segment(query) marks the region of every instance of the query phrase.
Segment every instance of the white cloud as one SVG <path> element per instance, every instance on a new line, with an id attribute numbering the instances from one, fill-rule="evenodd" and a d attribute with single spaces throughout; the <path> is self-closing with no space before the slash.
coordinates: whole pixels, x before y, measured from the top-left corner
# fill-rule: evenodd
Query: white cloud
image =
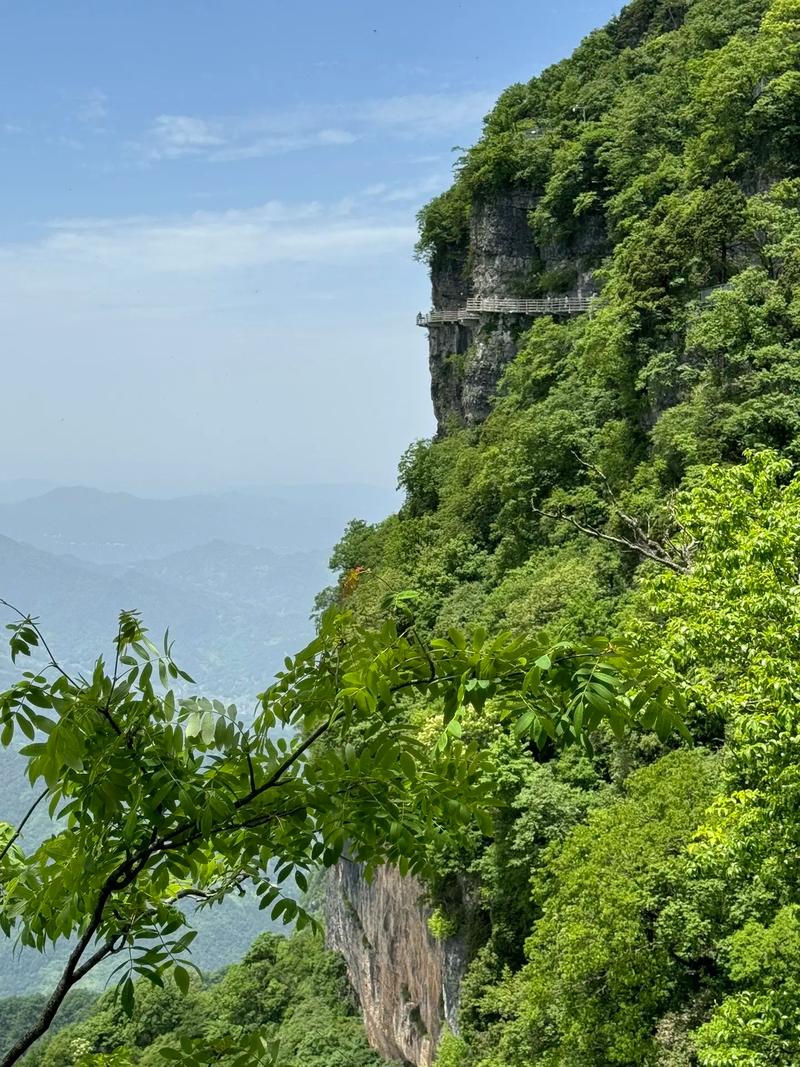
<path id="1" fill-rule="evenodd" d="M 364 122 L 377 128 L 392 130 L 407 135 L 422 135 L 459 130 L 482 119 L 491 108 L 496 98 L 496 93 L 485 91 L 468 91 L 459 93 L 421 94 L 404 95 L 370 101 L 360 105 L 358 111 Z"/>
<path id="2" fill-rule="evenodd" d="M 212 161 L 231 161 L 285 154 L 310 148 L 349 145 L 357 139 L 353 133 L 344 129 L 328 127 L 314 130 L 279 131 L 261 134 L 258 124 L 248 120 L 208 120 L 189 116 L 161 115 L 154 120 L 144 141 L 134 147 L 150 160 L 202 155 Z"/>
<path id="3" fill-rule="evenodd" d="M 40 301 L 99 309 L 104 305 L 140 307 L 149 303 L 168 308 L 171 300 L 178 311 L 194 300 L 222 299 L 229 276 L 231 286 L 241 285 L 241 279 L 271 268 L 282 270 L 291 265 L 309 265 L 326 269 L 387 256 L 394 257 L 412 247 L 415 233 L 406 216 L 387 211 L 366 211 L 353 200 L 324 206 L 316 202 L 294 204 L 272 201 L 252 208 L 219 212 L 196 212 L 178 217 L 135 216 L 124 218 L 65 218 L 50 221 L 37 241 L 0 245 L 0 285 L 6 294 L 5 312 L 13 318 L 18 304 Z"/>
<path id="4" fill-rule="evenodd" d="M 203 119 L 176 115 L 161 115 L 156 117 L 151 127 L 145 152 L 150 158 L 175 158 L 180 156 L 200 153 L 224 144 L 226 139 L 215 131 L 214 125 Z"/>
<path id="5" fill-rule="evenodd" d="M 391 184 L 383 182 L 373 184 L 363 190 L 364 196 L 374 199 L 383 204 L 395 204 L 420 202 L 428 199 L 433 195 L 443 190 L 447 184 L 447 178 L 441 174 L 432 174 L 415 182 L 404 184 Z"/>
<path id="6" fill-rule="evenodd" d="M 263 137 L 249 143 L 235 144 L 210 153 L 208 158 L 213 162 L 223 162 L 266 157 L 276 155 L 281 155 L 316 147 L 332 147 L 349 145 L 358 140 L 357 136 L 349 131 L 337 129 L 324 129 L 307 134 Z"/>
<path id="7" fill-rule="evenodd" d="M 96 127 L 100 126 L 108 116 L 108 99 L 105 93 L 98 89 L 94 89 L 86 94 L 85 98 L 76 111 L 75 118 L 84 125 Z"/>
<path id="8" fill-rule="evenodd" d="M 187 115 L 160 115 L 151 124 L 144 137 L 133 145 L 135 152 L 149 161 L 199 155 L 216 163 L 265 157 L 318 148 L 347 146 L 363 139 L 382 135 L 415 139 L 459 132 L 478 123 L 490 108 L 495 98 L 494 91 L 470 91 L 457 93 L 411 94 L 371 100 L 321 105 L 305 105 L 288 110 L 237 116 L 204 117 Z"/>

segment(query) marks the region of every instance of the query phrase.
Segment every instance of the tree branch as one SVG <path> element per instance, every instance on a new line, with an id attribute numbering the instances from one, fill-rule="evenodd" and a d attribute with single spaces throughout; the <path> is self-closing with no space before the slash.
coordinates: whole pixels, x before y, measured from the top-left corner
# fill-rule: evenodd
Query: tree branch
<path id="1" fill-rule="evenodd" d="M 607 496 L 621 520 L 629 527 L 640 542 L 654 552 L 663 551 L 663 545 L 651 538 L 649 534 L 649 521 L 647 531 L 644 530 L 637 519 L 623 511 L 618 498 L 614 492 L 606 475 L 599 467 L 583 459 L 578 453 L 573 451 L 575 458 L 584 468 L 597 476 L 600 480 Z"/>
<path id="2" fill-rule="evenodd" d="M 0 598 L 0 603 L 16 614 L 22 621 L 27 623 L 36 634 L 42 647 L 46 652 L 50 659 L 50 665 L 57 671 L 72 685 L 77 688 L 75 681 L 70 676 L 60 665 L 55 659 L 53 653 L 42 632 L 33 618 L 29 615 L 24 614 L 21 610 L 4 599 Z"/>
<path id="3" fill-rule="evenodd" d="M 317 740 L 328 730 L 332 720 L 328 719 L 308 735 L 299 746 L 282 761 L 270 777 L 260 786 L 254 789 L 238 800 L 234 806 L 239 809 L 250 803 L 259 796 L 269 789 L 278 785 L 285 772 L 290 769 L 311 746 Z"/>
<path id="4" fill-rule="evenodd" d="M 0 852 L 0 861 L 2 861 L 18 838 L 20 837 L 25 825 L 33 814 L 40 803 L 49 794 L 49 788 L 47 786 L 31 805 L 15 831 L 11 837 L 6 843 Z"/>
<path id="5" fill-rule="evenodd" d="M 110 724 L 117 736 L 122 736 L 122 731 L 115 720 L 111 713 L 111 704 L 118 679 L 118 675 L 120 654 L 120 644 L 122 636 L 122 626 L 120 622 L 115 643 L 115 656 L 113 672 L 108 697 L 104 706 L 99 709 L 102 715 Z M 130 738 L 128 738 L 128 744 L 130 748 Z"/>
<path id="6" fill-rule="evenodd" d="M 18 1040 L 0 1061 L 0 1067 L 12 1067 L 49 1028 L 65 998 L 72 988 L 99 963 L 114 951 L 118 938 L 109 939 L 82 963 L 82 957 L 100 927 L 106 906 L 113 893 L 128 884 L 137 877 L 142 867 L 131 866 L 127 862 L 108 877 L 100 893 L 88 926 L 71 952 L 57 985 L 45 1005 L 39 1018 Z"/>
<path id="7" fill-rule="evenodd" d="M 212 838 L 229 830 L 253 829 L 285 813 L 272 811 L 255 812 L 229 828 L 222 820 L 205 831 L 199 829 L 195 820 L 177 819 L 170 832 L 157 833 L 154 827 L 147 843 L 121 861 L 102 885 L 87 925 L 71 952 L 55 988 L 46 1003 L 38 1019 L 0 1060 L 0 1067 L 13 1067 L 36 1041 L 47 1031 L 70 990 L 102 961 L 119 950 L 125 943 L 127 932 L 117 932 L 96 947 L 92 954 L 84 958 L 87 951 L 103 927 L 107 911 L 116 896 L 132 886 L 154 856 L 185 846 L 200 837 Z M 248 791 L 233 804 L 234 811 L 240 812 L 269 790 L 281 786 L 288 772 L 301 760 L 303 756 L 331 727 L 336 715 L 332 714 L 308 734 L 276 767 L 261 785 L 256 784 L 255 772 L 249 751 L 245 752 L 248 768 Z M 391 692 L 397 692 L 413 686 L 427 686 L 447 679 L 437 676 L 435 662 L 417 636 L 417 641 L 425 654 L 431 674 L 425 678 L 411 678 L 392 687 Z M 188 887 L 178 892 L 180 897 L 211 898 L 211 894 L 201 888 Z M 17 836 L 37 805 L 45 797 L 45 792 L 31 808 L 17 832 Z M 16 838 L 6 844 L 4 856 Z"/>
<path id="8" fill-rule="evenodd" d="M 248 767 L 248 774 L 251 791 L 255 791 L 257 787 L 256 785 L 254 769 L 249 746 L 246 751 L 246 756 Z"/>
<path id="9" fill-rule="evenodd" d="M 688 565 L 680 563 L 671 557 L 662 546 L 652 543 L 655 547 L 651 548 L 647 545 L 610 534 L 596 528 L 586 526 L 579 522 L 573 517 L 562 512 L 549 512 L 539 508 L 533 508 L 534 513 L 553 520 L 566 521 L 578 531 L 597 540 L 613 544 L 635 552 L 679 574 L 688 574 L 690 569 Z"/>

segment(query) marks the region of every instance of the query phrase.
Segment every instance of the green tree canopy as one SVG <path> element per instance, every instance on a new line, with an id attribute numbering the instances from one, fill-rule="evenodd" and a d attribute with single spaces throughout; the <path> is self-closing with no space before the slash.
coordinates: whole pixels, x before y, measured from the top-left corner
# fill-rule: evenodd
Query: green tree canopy
<path id="1" fill-rule="evenodd" d="M 178 904 L 189 899 L 208 907 L 250 882 L 271 915 L 302 927 L 309 918 L 284 886 L 289 878 L 303 892 L 310 869 L 335 864 L 345 851 L 369 870 L 383 862 L 397 863 L 401 871 L 424 871 L 430 843 L 477 820 L 489 832 L 486 763 L 475 744 L 461 741 L 464 709 L 482 709 L 491 697 L 519 738 L 561 746 L 581 741 L 604 720 L 619 734 L 638 719 L 668 735 L 679 723 L 679 701 L 628 648 L 601 641 L 552 647 L 506 634 L 492 639 L 478 631 L 422 643 L 410 621 L 385 623 L 378 631 L 357 626 L 346 613 L 329 612 L 321 621 L 318 637 L 294 659 L 261 698 L 257 715 L 250 725 L 232 708 L 201 697 L 176 695 L 174 683 L 191 684 L 191 678 L 175 664 L 167 638 L 161 651 L 150 641 L 136 614 L 122 613 L 111 670 L 100 658 L 90 676 L 73 678 L 59 666 L 36 622 L 25 616 L 11 625 L 11 652 L 15 661 L 43 649 L 46 667 L 23 671 L 20 680 L 0 696 L 1 741 L 7 746 L 21 733 L 29 780 L 55 821 L 52 834 L 29 853 L 22 848 L 24 826 L 4 829 L 0 856 L 0 929 L 26 947 L 41 950 L 64 939 L 72 945 L 66 967 L 37 1021 L 0 1060 L 8 1067 L 47 1029 L 68 992 L 99 963 L 116 956 L 121 1006 L 132 1010 L 136 977 L 160 984 L 170 975 L 180 990 L 189 990 L 193 932 Z M 403 710 L 412 695 L 440 704 L 443 716 L 438 739 L 426 744 Z M 402 618 L 413 595 L 401 594 L 393 603 Z"/>

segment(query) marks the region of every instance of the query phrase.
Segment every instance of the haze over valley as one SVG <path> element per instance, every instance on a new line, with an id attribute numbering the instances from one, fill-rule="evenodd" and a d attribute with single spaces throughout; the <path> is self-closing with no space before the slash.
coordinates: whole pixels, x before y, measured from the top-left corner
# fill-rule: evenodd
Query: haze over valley
<path id="1" fill-rule="evenodd" d="M 286 656 L 300 650 L 313 636 L 312 612 L 316 595 L 329 583 L 328 556 L 350 517 L 378 521 L 394 507 L 394 491 L 378 487 L 349 485 L 255 487 L 225 493 L 157 500 L 81 487 L 57 487 L 29 497 L 25 492 L 42 486 L 0 485 L 0 597 L 37 618 L 60 663 L 71 673 L 87 672 L 100 652 L 109 655 L 120 609 L 138 609 L 158 644 L 167 627 L 175 644 L 175 656 L 203 693 L 236 704 L 247 718 Z M 250 898 L 228 900 L 221 911 L 201 913 L 196 955 L 200 966 L 212 970 L 242 956 L 258 931 L 269 925 Z M 56 970 L 56 962 L 27 951 L 15 958 L 6 944 L 0 953 L 0 996 L 44 988 Z M 0 749 L 0 806 L 5 820 L 17 824 L 34 796 L 24 780 L 24 765 L 14 752 Z M 18 676 L 4 644 L 0 658 L 0 686 L 10 685 Z M 28 841 L 47 827 L 42 818 L 28 825 Z M 0 609 L 0 619 L 11 622 L 12 612 Z"/>

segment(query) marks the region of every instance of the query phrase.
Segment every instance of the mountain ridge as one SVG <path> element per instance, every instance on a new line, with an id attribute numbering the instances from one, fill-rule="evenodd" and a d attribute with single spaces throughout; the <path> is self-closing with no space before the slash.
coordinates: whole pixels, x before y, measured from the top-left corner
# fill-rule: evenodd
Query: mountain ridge
<path id="1" fill-rule="evenodd" d="M 162 499 L 77 486 L 55 488 L 47 493 L 22 500 L 0 502 L 0 531 L 13 539 L 56 553 L 72 554 L 93 562 L 132 562 L 145 557 L 161 556 L 218 538 L 232 543 L 249 544 L 287 553 L 298 551 L 328 551 L 343 527 L 354 515 L 372 521 L 385 517 L 394 505 L 394 492 L 379 487 L 335 486 L 320 497 L 302 487 L 284 487 L 281 494 L 265 495 L 259 490 L 231 490 L 216 494 L 198 494 Z"/>

